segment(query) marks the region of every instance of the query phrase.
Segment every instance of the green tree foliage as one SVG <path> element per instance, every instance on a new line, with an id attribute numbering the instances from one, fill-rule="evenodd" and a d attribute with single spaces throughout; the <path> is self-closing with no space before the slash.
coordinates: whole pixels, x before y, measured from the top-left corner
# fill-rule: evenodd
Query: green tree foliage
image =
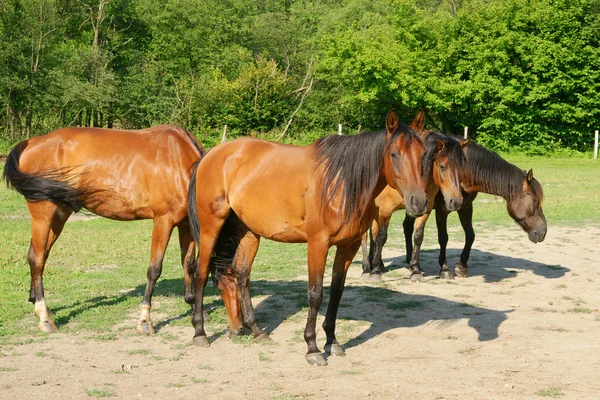
<path id="1" fill-rule="evenodd" d="M 208 146 L 216 142 L 225 123 L 233 136 L 246 135 L 272 137 L 283 136 L 304 142 L 334 131 L 341 122 L 346 133 L 379 128 L 387 111 L 393 107 L 408 121 L 421 106 L 427 110 L 430 125 L 448 132 L 461 133 L 465 125 L 479 141 L 495 149 L 521 149 L 533 153 L 544 153 L 560 147 L 582 150 L 589 148 L 591 133 L 600 123 L 600 0 L 342 0 L 0 0 L 0 135 L 5 144 L 65 126 L 107 126 L 140 128 L 161 123 L 178 123 L 195 132 Z"/>

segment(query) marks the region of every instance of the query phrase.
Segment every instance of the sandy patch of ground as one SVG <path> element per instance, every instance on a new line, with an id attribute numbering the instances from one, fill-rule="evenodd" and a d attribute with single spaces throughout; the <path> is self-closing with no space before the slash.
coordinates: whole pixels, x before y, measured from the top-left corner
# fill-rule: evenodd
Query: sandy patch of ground
<path id="1" fill-rule="evenodd" d="M 47 398 L 87 398 L 91 395 L 114 395 L 119 398 L 174 399 L 291 399 L 300 398 L 361 399 L 365 398 L 452 399 L 522 399 L 555 395 L 570 399 L 598 398 L 600 391 L 600 268 L 598 264 L 600 233 L 598 228 L 550 228 L 545 242 L 535 245 L 527 241 L 525 233 L 516 228 L 508 230 L 479 232 L 471 257 L 469 278 L 445 282 L 437 280 L 437 251 L 427 252 L 422 256 L 422 267 L 428 275 L 423 283 L 410 283 L 408 271 L 403 268 L 404 251 L 387 248 L 384 252 L 385 262 L 393 267 L 381 284 L 362 281 L 358 264 L 351 269 L 339 314 L 338 332 L 348 355 L 343 358 L 328 358 L 329 366 L 320 368 L 309 366 L 304 359 L 306 348 L 302 335 L 306 316 L 286 319 L 275 312 L 264 325 L 277 344 L 271 346 L 233 343 L 223 335 L 216 338 L 208 350 L 190 346 L 193 328 L 164 325 L 154 337 L 140 337 L 134 334 L 136 312 L 128 322 L 132 328 L 117 333 L 108 340 L 97 341 L 84 334 L 70 335 L 59 333 L 44 342 L 0 347 L 0 399 Z M 274 295 L 254 299 L 258 314 L 277 310 L 278 290 L 286 285 L 272 283 Z M 462 242 L 450 242 L 449 260 L 452 265 L 457 261 Z M 155 322 L 169 317 L 158 313 L 154 315 Z M 319 342 L 322 348 L 325 333 L 319 329 Z M 305 282 L 294 282 L 293 287 L 304 287 Z"/>

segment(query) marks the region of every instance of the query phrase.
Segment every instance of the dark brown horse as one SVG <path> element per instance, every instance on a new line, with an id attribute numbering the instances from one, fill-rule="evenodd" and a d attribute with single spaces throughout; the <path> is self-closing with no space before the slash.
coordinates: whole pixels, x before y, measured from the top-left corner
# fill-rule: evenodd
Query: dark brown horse
<path id="1" fill-rule="evenodd" d="M 137 328 L 139 333 L 153 333 L 154 329 L 150 318 L 151 298 L 157 280 L 161 273 L 163 257 L 173 228 L 178 228 L 186 290 L 191 290 L 193 283 L 190 275 L 195 251 L 187 220 L 187 190 L 193 166 L 205 153 L 199 142 L 186 130 L 176 126 L 162 125 L 153 128 L 133 131 L 93 128 L 65 128 L 18 143 L 8 156 L 3 175 L 6 182 L 26 198 L 31 218 L 31 243 L 28 255 L 31 273 L 30 301 L 35 304 L 35 311 L 40 320 L 39 329 L 50 333 L 58 330 L 44 299 L 43 272 L 50 251 L 71 214 L 85 208 L 99 216 L 122 221 L 153 219 L 152 246 L 145 293 L 140 306 L 141 314 Z"/>
<path id="2" fill-rule="evenodd" d="M 431 131 L 423 131 L 424 114 L 421 110 L 412 122 L 411 127 L 420 134 L 426 145 L 426 150 L 423 161 L 423 177 L 427 182 L 427 192 L 429 203 L 426 215 L 431 212 L 436 195 L 440 192 L 447 209 L 454 211 L 462 206 L 461 181 L 465 160 L 465 156 L 462 149 L 469 141 L 460 141 L 452 137 Z M 363 237 L 362 246 L 363 266 L 363 276 L 377 279 L 381 279 L 381 273 L 384 269 L 382 262 L 382 249 L 387 239 L 387 229 L 393 213 L 406 207 L 402 194 L 387 186 L 375 200 L 377 214 L 371 226 L 369 238 L 370 246 L 367 250 L 367 232 Z M 413 275 L 412 279 L 418 279 L 418 275 Z M 450 273 L 449 270 L 442 273 Z"/>
<path id="3" fill-rule="evenodd" d="M 456 275 L 466 277 L 468 273 L 468 261 L 472 245 L 475 239 L 475 235 L 472 224 L 473 204 L 478 192 L 482 192 L 503 197 L 506 201 L 508 214 L 527 232 L 530 240 L 534 243 L 543 242 L 547 231 L 547 225 L 542 206 L 544 196 L 541 185 L 533 176 L 533 171 L 526 172 L 509 163 L 493 152 L 473 142 L 469 142 L 465 148 L 466 162 L 462 179 L 463 195 L 463 206 L 457 211 L 462 226 L 465 232 L 465 245 L 460 257 L 460 261 L 455 266 Z M 423 238 L 423 233 L 428 214 L 418 218 L 415 226 L 415 219 L 407 215 L 404 222 L 404 229 L 407 252 L 407 259 L 410 263 L 412 274 L 421 276 L 422 272 L 419 265 L 419 253 Z M 452 211 L 448 209 L 442 197 L 438 193 L 434 204 L 440 249 L 439 264 L 442 271 L 449 271 L 446 258 L 446 248 L 448 240 L 447 225 L 448 214 Z M 451 272 L 440 277 L 448 279 L 453 279 Z M 414 231 L 414 250 L 411 240 Z"/>
<path id="4" fill-rule="evenodd" d="M 304 336 L 308 346 L 307 361 L 315 365 L 327 365 L 316 343 L 316 319 L 323 294 L 323 278 L 328 250 L 332 246 L 337 246 L 327 315 L 323 327 L 327 336 L 325 349 L 333 355 L 346 354 L 334 335 L 337 311 L 342 294 L 347 270 L 361 243 L 361 237 L 374 217 L 374 200 L 387 184 L 401 192 L 407 200 L 407 209 L 414 215 L 421 215 L 427 210 L 427 198 L 420 164 L 426 148 L 411 128 L 398 122 L 395 112 L 389 112 L 385 130 L 353 136 L 327 136 L 306 147 L 287 145 L 245 138 L 222 144 L 212 149 L 199 164 L 190 184 L 189 217 L 195 239 L 199 244 L 199 261 L 195 284 L 195 303 L 192 320 L 195 330 L 194 345 L 210 346 L 204 329 L 203 312 L 203 291 L 211 268 L 215 269 L 230 318 L 230 327 L 234 330 L 238 327 L 240 314 L 246 327 L 251 329 L 257 339 L 267 336 L 257 325 L 250 299 L 249 276 L 261 237 L 288 243 L 308 242 L 308 295 L 309 311 Z M 202 187 L 195 187 L 195 181 L 202 179 Z"/>

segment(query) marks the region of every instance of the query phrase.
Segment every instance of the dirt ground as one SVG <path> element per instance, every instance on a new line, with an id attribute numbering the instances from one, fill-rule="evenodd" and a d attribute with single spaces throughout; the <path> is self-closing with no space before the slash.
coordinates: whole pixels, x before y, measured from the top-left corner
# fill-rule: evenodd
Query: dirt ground
<path id="1" fill-rule="evenodd" d="M 97 341 L 82 335 L 56 334 L 44 342 L 1 347 L 0 368 L 0 399 L 59 398 L 65 399 L 110 396 L 127 399 L 145 398 L 150 399 L 293 399 L 298 398 L 359 399 L 513 399 L 551 397 L 582 399 L 600 398 L 600 301 L 599 228 L 550 228 L 545 242 L 536 245 L 528 241 L 524 233 L 516 227 L 502 232 L 479 231 L 471 257 L 469 278 L 443 282 L 437 279 L 437 250 L 426 252 L 422 258 L 422 267 L 428 275 L 423 283 L 411 283 L 404 262 L 404 250 L 388 248 L 384 251 L 385 265 L 393 265 L 382 284 L 362 281 L 359 266 L 352 266 L 339 315 L 338 332 L 346 349 L 347 357 L 329 357 L 327 367 L 311 367 L 304 359 L 306 347 L 301 334 L 306 320 L 303 312 L 287 319 L 277 317 L 262 325 L 270 332 L 275 345 L 235 344 L 223 335 L 216 337 L 209 349 L 189 346 L 193 332 L 191 324 L 186 327 L 164 325 L 154 337 L 140 337 L 133 334 L 137 310 L 132 310 L 129 330 L 119 331 L 115 340 Z M 452 266 L 457 260 L 462 242 L 450 241 L 448 255 Z M 253 298 L 257 310 L 277 298 L 276 294 Z M 324 345 L 324 332 L 319 328 L 319 346 Z M 154 314 L 155 323 L 170 316 Z M 305 285 L 305 277 L 299 277 L 298 285 Z"/>

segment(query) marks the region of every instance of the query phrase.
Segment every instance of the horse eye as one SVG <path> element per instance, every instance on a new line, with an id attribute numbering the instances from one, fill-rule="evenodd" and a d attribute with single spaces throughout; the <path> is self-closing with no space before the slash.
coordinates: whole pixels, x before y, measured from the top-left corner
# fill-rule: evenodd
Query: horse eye
<path id="1" fill-rule="evenodd" d="M 395 159 L 399 158 L 399 154 L 395 151 L 392 151 L 391 153 L 391 157 L 393 158 L 397 158 Z"/>
<path id="2" fill-rule="evenodd" d="M 439 165 L 440 170 L 443 172 L 445 172 L 447 168 L 447 167 L 446 165 Z"/>

